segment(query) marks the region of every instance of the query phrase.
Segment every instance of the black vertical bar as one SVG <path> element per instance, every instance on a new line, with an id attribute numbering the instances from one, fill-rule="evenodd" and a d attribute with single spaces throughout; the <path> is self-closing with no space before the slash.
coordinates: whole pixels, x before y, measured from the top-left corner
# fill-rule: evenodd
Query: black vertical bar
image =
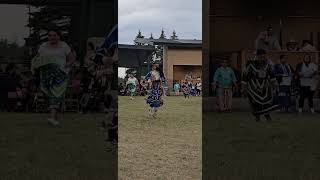
<path id="1" fill-rule="evenodd" d="M 282 46 L 282 34 L 283 22 L 281 17 L 280 20 L 280 31 L 279 40 L 279 44 L 282 50 L 283 47 Z"/>
<path id="2" fill-rule="evenodd" d="M 149 55 L 147 61 L 147 72 L 150 72 L 150 62 L 152 58 L 152 55 Z"/>
<path id="3" fill-rule="evenodd" d="M 79 24 L 82 24 L 79 36 L 80 42 L 80 48 L 82 49 L 86 49 L 86 45 L 88 37 L 89 25 L 89 0 L 82 0 L 81 3 L 81 9 L 80 7 L 81 13 L 81 23 Z M 81 51 L 81 57 L 84 57 L 85 53 L 84 51 Z"/>
<path id="4" fill-rule="evenodd" d="M 310 32 L 310 41 L 312 44 L 313 46 L 314 44 L 314 39 L 313 32 Z"/>
<path id="5" fill-rule="evenodd" d="M 320 32 L 317 32 L 317 50 L 320 50 Z"/>

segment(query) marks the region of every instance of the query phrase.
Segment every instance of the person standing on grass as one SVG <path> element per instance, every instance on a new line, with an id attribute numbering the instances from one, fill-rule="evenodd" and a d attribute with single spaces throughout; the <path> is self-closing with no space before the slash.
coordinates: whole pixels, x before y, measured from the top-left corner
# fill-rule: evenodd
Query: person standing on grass
<path id="1" fill-rule="evenodd" d="M 180 84 L 177 82 L 175 82 L 174 87 L 175 96 L 179 96 L 180 94 Z"/>
<path id="2" fill-rule="evenodd" d="M 133 74 L 129 74 L 129 77 L 126 84 L 130 93 L 130 99 L 133 100 L 133 96 L 135 95 L 136 90 L 139 83 L 137 79 L 135 78 Z"/>
<path id="3" fill-rule="evenodd" d="M 216 89 L 217 91 L 219 106 L 219 110 L 222 112 L 228 111 L 230 112 L 232 108 L 232 89 L 233 85 L 237 88 L 237 82 L 234 71 L 228 65 L 227 61 L 225 60 L 221 63 L 221 67 L 217 69 L 214 75 L 213 88 L 214 92 Z"/>
<path id="4" fill-rule="evenodd" d="M 197 96 L 201 96 L 201 90 L 202 88 L 201 79 L 198 79 L 198 82 L 196 84 L 196 88 Z"/>
<path id="5" fill-rule="evenodd" d="M 256 121 L 260 121 L 260 118 L 263 114 L 267 120 L 271 122 L 270 112 L 279 108 L 279 105 L 275 102 L 273 90 L 277 83 L 271 65 L 267 62 L 266 53 L 264 50 L 257 50 L 256 59 L 248 61 L 245 69 L 243 75 L 243 87 L 248 96 L 250 104 L 251 104 Z"/>
<path id="6" fill-rule="evenodd" d="M 158 108 L 160 108 L 164 103 L 161 97 L 163 94 L 163 83 L 165 80 L 164 74 L 163 73 L 160 69 L 159 65 L 158 64 L 154 64 L 152 67 L 152 70 L 145 76 L 145 80 L 148 81 L 151 87 L 147 98 L 146 101 L 146 103 L 150 105 L 149 115 L 155 119 Z"/>
<path id="7" fill-rule="evenodd" d="M 317 65 L 311 62 L 312 57 L 309 55 L 305 55 L 304 58 L 303 62 L 297 65 L 297 69 L 296 72 L 300 80 L 300 89 L 299 108 L 299 113 L 302 113 L 304 104 L 304 100 L 307 98 L 309 103 L 309 107 L 311 112 L 314 113 L 313 98 L 316 88 L 317 83 L 315 78 L 318 73 L 318 69 Z"/>
<path id="8" fill-rule="evenodd" d="M 285 55 L 281 55 L 280 58 L 280 63 L 275 65 L 274 71 L 275 69 L 275 75 L 277 79 L 279 86 L 279 92 L 278 94 L 279 98 L 279 102 L 281 106 L 283 112 L 288 112 L 291 102 L 291 93 L 292 81 L 294 77 L 294 71 L 291 66 L 287 63 L 287 56 Z"/>
<path id="9" fill-rule="evenodd" d="M 65 92 L 67 87 L 68 81 L 68 75 L 69 69 L 75 61 L 75 58 L 69 46 L 65 42 L 61 41 L 61 36 L 60 32 L 56 29 L 52 29 L 48 31 L 48 41 L 42 44 L 38 50 L 38 54 L 32 61 L 32 71 L 39 70 L 40 74 L 40 87 L 43 92 L 48 96 L 49 104 L 50 116 L 48 119 L 48 121 L 51 125 L 58 126 L 60 125 L 60 120 L 62 119 L 62 115 L 64 100 Z"/>

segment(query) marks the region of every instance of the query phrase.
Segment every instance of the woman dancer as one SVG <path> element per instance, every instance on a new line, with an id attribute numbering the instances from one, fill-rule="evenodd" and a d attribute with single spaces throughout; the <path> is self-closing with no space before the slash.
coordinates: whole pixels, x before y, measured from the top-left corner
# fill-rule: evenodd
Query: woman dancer
<path id="1" fill-rule="evenodd" d="M 145 78 L 151 85 L 151 89 L 146 101 L 149 105 L 150 107 L 149 114 L 154 118 L 156 117 L 156 113 L 159 107 L 160 107 L 163 105 L 163 101 L 161 97 L 163 94 L 162 84 L 165 79 L 163 72 L 160 69 L 158 64 L 154 64 L 152 67 L 152 71 L 147 74 Z"/>
<path id="2" fill-rule="evenodd" d="M 130 99 L 133 100 L 133 97 L 135 94 L 137 86 L 139 83 L 137 79 L 135 78 L 133 74 L 129 74 L 129 76 L 128 80 L 126 84 L 130 93 Z"/>
<path id="3" fill-rule="evenodd" d="M 52 125 L 59 126 L 60 124 L 58 119 L 62 118 L 61 114 L 63 109 L 65 91 L 66 91 L 68 80 L 68 70 L 72 65 L 75 61 L 74 55 L 71 51 L 70 47 L 64 42 L 60 40 L 61 35 L 58 30 L 54 29 L 48 31 L 48 37 L 49 41 L 41 45 L 38 51 L 38 55 L 32 60 L 32 72 L 35 72 L 35 70 L 38 70 L 40 74 L 40 87 L 43 92 L 48 96 L 49 104 L 50 116 L 47 121 Z"/>
<path id="4" fill-rule="evenodd" d="M 184 82 L 182 86 L 183 96 L 184 94 L 185 99 L 188 98 L 189 98 L 190 94 L 190 89 L 188 85 L 188 82 Z"/>
<path id="5" fill-rule="evenodd" d="M 271 119 L 270 112 L 279 108 L 279 105 L 276 104 L 273 92 L 273 88 L 276 84 L 276 79 L 272 71 L 272 67 L 267 61 L 266 56 L 266 52 L 263 50 L 257 50 L 257 59 L 248 61 L 247 66 L 244 72 L 243 81 L 244 88 L 246 89 L 250 103 L 253 109 L 253 114 L 256 118 L 256 121 L 260 121 L 260 115 L 264 115 L 269 122 Z"/>

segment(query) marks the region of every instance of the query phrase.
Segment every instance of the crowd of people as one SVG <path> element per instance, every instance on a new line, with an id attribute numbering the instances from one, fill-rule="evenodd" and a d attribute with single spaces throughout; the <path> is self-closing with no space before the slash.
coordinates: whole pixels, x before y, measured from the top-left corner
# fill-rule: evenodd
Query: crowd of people
<path id="1" fill-rule="evenodd" d="M 265 115 L 266 119 L 271 119 L 269 112 L 278 109 L 284 112 L 297 112 L 302 113 L 304 109 L 304 103 L 307 98 L 308 102 L 308 108 L 311 113 L 315 113 L 314 106 L 314 97 L 315 93 L 318 89 L 319 77 L 318 65 L 312 62 L 312 57 L 309 53 L 305 55 L 302 62 L 298 63 L 296 67 L 291 66 L 287 55 L 280 55 L 278 63 L 273 63 L 266 55 L 266 51 L 258 48 L 255 59 L 249 60 L 243 72 L 241 79 L 237 79 L 233 70 L 229 65 L 227 61 L 223 61 L 214 74 L 213 89 L 217 92 L 219 109 L 222 112 L 231 111 L 232 107 L 232 101 L 233 91 L 240 89 L 238 82 L 241 81 L 242 96 L 247 96 L 252 107 L 257 120 L 259 120 L 261 115 Z"/>
<path id="2" fill-rule="evenodd" d="M 201 92 L 202 86 L 201 80 L 198 80 L 195 82 L 184 80 L 180 81 L 180 82 L 178 81 L 174 82 L 173 91 L 174 89 L 174 95 L 177 96 L 183 95 L 185 98 L 189 98 L 191 96 L 201 96 Z"/>
<path id="3" fill-rule="evenodd" d="M 119 95 L 124 96 L 128 96 L 132 99 L 136 96 L 146 96 L 151 88 L 150 83 L 149 83 L 143 78 L 139 81 L 133 74 L 129 74 L 126 83 L 120 83 L 119 86 L 118 91 L 119 89 Z M 202 84 L 200 78 L 199 78 L 195 81 L 187 81 L 186 79 L 179 81 L 174 81 L 172 91 L 172 95 L 177 96 L 181 96 L 182 94 L 185 98 L 189 98 L 191 96 L 201 96 L 201 92 Z M 164 95 L 169 95 L 167 82 L 163 82 L 163 90 Z"/>
<path id="4" fill-rule="evenodd" d="M 255 42 L 255 48 L 267 51 L 271 51 L 273 50 L 278 51 L 283 50 L 292 52 L 297 51 L 304 51 L 302 52 L 311 51 L 316 51 L 316 49 L 313 45 L 313 44 L 310 40 L 306 40 L 306 39 L 301 41 L 301 46 L 299 46 L 299 42 L 294 39 L 292 39 L 285 44 L 285 46 L 281 46 L 280 41 L 279 43 L 278 37 L 276 37 L 273 31 L 273 29 L 271 25 L 269 25 L 266 29 L 265 31 L 260 32 Z"/>
<path id="5" fill-rule="evenodd" d="M 131 96 L 131 99 L 135 98 L 132 96 L 146 96 L 148 92 L 149 88 L 148 84 L 145 80 L 141 79 L 140 81 L 132 74 L 130 74 L 126 83 L 119 83 L 119 85 L 118 89 L 119 93 L 117 93 L 121 96 Z"/>

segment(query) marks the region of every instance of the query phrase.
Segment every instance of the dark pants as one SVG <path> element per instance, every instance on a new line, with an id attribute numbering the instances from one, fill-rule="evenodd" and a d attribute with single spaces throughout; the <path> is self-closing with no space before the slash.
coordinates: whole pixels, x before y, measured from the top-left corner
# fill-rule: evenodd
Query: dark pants
<path id="1" fill-rule="evenodd" d="M 200 89 L 196 89 L 197 95 L 201 96 L 199 95 L 201 95 L 201 90 Z"/>
<path id="2" fill-rule="evenodd" d="M 280 86 L 279 89 L 278 97 L 279 99 L 278 98 L 280 105 L 281 103 L 282 108 L 289 108 L 291 102 L 290 101 L 291 96 L 290 91 L 290 86 Z"/>
<path id="3" fill-rule="evenodd" d="M 308 100 L 309 106 L 309 108 L 313 108 L 313 99 L 314 91 L 311 91 L 311 87 L 309 86 L 301 86 L 300 89 L 300 95 L 299 104 L 299 108 L 303 108 L 304 104 L 304 101 L 307 97 Z"/>

